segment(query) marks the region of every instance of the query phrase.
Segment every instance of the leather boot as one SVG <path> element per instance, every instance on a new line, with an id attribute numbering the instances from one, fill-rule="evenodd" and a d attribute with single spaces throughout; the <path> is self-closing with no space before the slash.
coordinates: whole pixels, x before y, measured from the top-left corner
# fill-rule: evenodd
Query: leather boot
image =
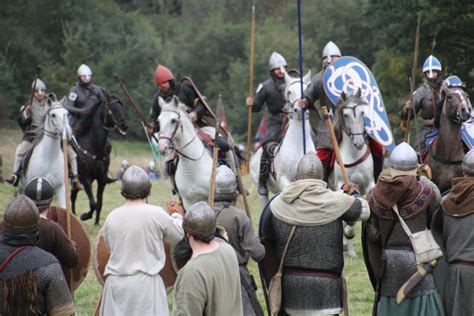
<path id="1" fill-rule="evenodd" d="M 79 180 L 77 176 L 74 176 L 71 181 L 73 189 L 77 191 L 83 190 L 83 187 Z"/>
<path id="2" fill-rule="evenodd" d="M 262 196 L 268 196 L 267 181 L 269 176 L 270 170 L 270 160 L 265 150 L 262 153 L 262 155 L 260 163 L 260 170 L 258 188 L 258 194 Z"/>

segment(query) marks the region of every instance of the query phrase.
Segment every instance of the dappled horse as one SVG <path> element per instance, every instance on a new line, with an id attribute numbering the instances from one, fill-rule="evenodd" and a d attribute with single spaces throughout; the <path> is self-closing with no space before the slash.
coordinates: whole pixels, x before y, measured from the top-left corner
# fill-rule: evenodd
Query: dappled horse
<path id="1" fill-rule="evenodd" d="M 369 110 L 369 105 L 361 96 L 361 90 L 359 89 L 355 94 L 347 95 L 343 92 L 336 108 L 334 128 L 342 159 L 350 181 L 358 186 L 360 194 L 363 195 L 375 185 L 374 180 L 374 172 L 372 155 L 368 143 L 364 122 L 364 113 Z M 344 182 L 340 166 L 336 163 L 332 174 L 329 179 L 330 187 L 335 190 L 339 190 Z"/>
<path id="2" fill-rule="evenodd" d="M 66 208 L 66 196 L 64 180 L 64 157 L 61 148 L 61 142 L 63 130 L 66 130 L 68 135 L 71 135 L 71 128 L 68 121 L 68 112 L 54 94 L 50 94 L 47 98 L 45 105 L 46 109 L 46 113 L 43 136 L 39 142 L 34 146 L 25 171 L 23 171 L 20 177 L 18 188 L 19 193 L 23 192 L 24 188 L 29 181 L 36 177 L 46 177 L 55 189 L 55 193 L 59 206 Z"/>
<path id="3" fill-rule="evenodd" d="M 107 175 L 110 162 L 110 146 L 108 146 L 108 136 L 109 130 L 117 129 L 121 135 L 125 135 L 128 129 L 128 125 L 124 117 L 123 106 L 119 98 L 115 96 L 105 93 L 106 99 L 86 108 L 67 108 L 70 112 L 80 116 L 73 127 L 74 143 L 77 153 L 78 174 L 81 182 L 88 197 L 90 210 L 81 215 L 81 220 L 89 220 L 96 211 L 95 225 L 99 225 L 100 213 L 102 208 L 103 194 L 106 184 L 110 182 Z M 75 202 L 77 197 L 78 191 L 72 188 L 71 195 L 72 209 L 75 215 Z M 97 180 L 97 190 L 95 199 L 92 189 L 92 183 Z"/>
<path id="4" fill-rule="evenodd" d="M 461 162 L 464 156 L 464 151 L 461 136 L 461 127 L 462 123 L 469 119 L 472 108 L 467 93 L 460 88 L 451 88 L 443 87 L 442 92 L 444 95 L 444 101 L 439 119 L 439 133 L 428 148 L 428 153 L 425 157 L 423 162 L 427 164 L 431 167 L 432 175 L 432 181 L 437 185 L 441 192 L 445 192 L 451 188 L 451 180 L 455 177 L 463 177 Z"/>
<path id="5" fill-rule="evenodd" d="M 284 93 L 286 102 L 284 110 L 288 115 L 289 121 L 286 133 L 281 143 L 275 150 L 275 156 L 272 163 L 272 169 L 267 184 L 270 190 L 275 193 L 279 192 L 285 187 L 296 180 L 296 174 L 298 163 L 304 155 L 304 153 L 315 152 L 315 147 L 311 137 L 311 130 L 309 122 L 309 116 L 305 114 L 305 120 L 302 122 L 301 112 L 302 110 L 298 104 L 301 97 L 301 82 L 300 78 L 294 78 L 285 73 L 285 77 L 286 87 Z M 262 148 L 260 148 L 251 159 L 250 164 L 250 171 L 253 182 L 258 183 L 260 168 L 260 158 L 262 154 Z M 303 79 L 303 90 L 305 90 L 310 82 L 312 72 L 308 72 Z M 304 151 L 303 142 L 302 123 L 305 127 L 305 149 Z"/>
<path id="6" fill-rule="evenodd" d="M 174 177 L 175 183 L 180 197 L 184 207 L 186 209 L 196 202 L 208 200 L 210 188 L 212 166 L 213 160 L 211 154 L 198 136 L 191 119 L 184 106 L 175 95 L 169 102 L 164 101 L 160 96 L 159 101 L 159 105 L 161 108 L 161 112 L 158 118 L 160 129 L 158 141 L 158 149 L 162 155 L 169 157 L 174 153 L 178 154 L 179 158 Z"/>

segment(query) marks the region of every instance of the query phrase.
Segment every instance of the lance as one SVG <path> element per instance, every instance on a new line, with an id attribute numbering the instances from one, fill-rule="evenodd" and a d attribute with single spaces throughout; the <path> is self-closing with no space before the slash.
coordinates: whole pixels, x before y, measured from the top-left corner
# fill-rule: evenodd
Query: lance
<path id="1" fill-rule="evenodd" d="M 323 117 L 326 123 L 329 134 L 331 141 L 336 157 L 336 159 L 341 169 L 341 170 L 343 177 L 344 182 L 347 186 L 349 188 L 350 181 L 340 153 L 339 147 L 336 138 L 331 120 L 326 106 L 322 106 L 321 109 L 322 109 Z"/>
<path id="2" fill-rule="evenodd" d="M 69 180 L 68 157 L 68 144 L 66 126 L 68 125 L 66 115 L 63 119 L 64 124 L 62 125 L 64 126 L 62 134 L 63 164 L 64 162 L 64 186 L 65 190 L 66 210 L 66 231 L 68 239 L 72 241 L 71 217 L 71 208 L 69 196 L 70 189 L 69 186 Z M 72 296 L 74 289 L 73 269 L 69 269 L 69 283 Z"/>
<path id="3" fill-rule="evenodd" d="M 140 109 L 130 93 L 128 89 L 121 79 L 116 75 L 114 75 L 114 76 L 116 80 L 127 97 L 132 106 L 132 107 L 135 112 L 139 117 L 141 121 L 145 126 L 149 126 L 149 123 L 148 123 L 146 118 Z M 157 143 L 158 141 L 153 134 L 151 134 L 151 137 L 154 138 Z"/>
<path id="4" fill-rule="evenodd" d="M 210 184 L 209 201 L 208 201 L 210 206 L 213 207 L 215 198 L 215 189 L 216 175 L 218 159 L 218 149 L 217 140 L 219 132 L 220 120 L 221 118 L 219 114 L 222 109 L 223 105 L 222 100 L 222 95 L 219 95 L 216 108 L 216 121 L 214 138 L 213 155 L 212 169 L 211 173 Z"/>
<path id="5" fill-rule="evenodd" d="M 254 94 L 253 80 L 254 78 L 254 64 L 255 32 L 256 23 L 255 6 L 255 0 L 253 0 L 252 9 L 251 25 L 250 42 L 249 70 L 249 97 L 253 98 Z M 248 119 L 247 134 L 246 155 L 247 159 L 244 163 L 242 167 L 244 174 L 247 174 L 249 171 L 249 161 L 251 150 L 252 128 L 252 104 L 248 108 Z"/>
<path id="6" fill-rule="evenodd" d="M 417 25 L 415 43 L 413 62 L 411 77 L 412 78 L 410 84 L 411 93 L 410 98 L 413 99 L 413 93 L 415 89 L 415 84 L 416 72 L 418 55 L 419 45 L 420 28 L 421 20 L 421 16 L 419 12 L 417 20 Z M 407 123 L 406 131 L 405 136 L 405 142 L 409 143 L 410 133 L 410 123 L 412 112 L 416 112 L 415 111 L 414 107 L 412 110 L 408 112 Z"/>
<path id="7" fill-rule="evenodd" d="M 300 79 L 301 99 L 305 98 L 304 97 L 303 82 L 303 63 L 302 44 L 302 40 L 301 19 L 301 0 L 297 0 L 298 14 L 298 20 L 299 54 L 299 63 Z M 305 121 L 305 110 L 303 107 L 301 110 L 302 123 L 303 149 L 303 153 L 306 154 Z"/>
<path id="8" fill-rule="evenodd" d="M 40 70 L 40 66 L 38 64 L 36 67 L 34 80 L 33 84 L 32 89 L 30 100 L 30 105 L 32 105 L 35 91 L 36 91 L 37 80 L 39 79 Z"/>

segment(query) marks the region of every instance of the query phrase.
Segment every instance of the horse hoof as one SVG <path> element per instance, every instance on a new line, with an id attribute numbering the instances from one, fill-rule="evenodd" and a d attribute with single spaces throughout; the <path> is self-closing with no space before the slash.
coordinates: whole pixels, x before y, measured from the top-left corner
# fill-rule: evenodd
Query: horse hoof
<path id="1" fill-rule="evenodd" d="M 82 221 L 86 221 L 92 218 L 92 215 L 89 213 L 85 213 L 81 215 L 80 218 Z"/>

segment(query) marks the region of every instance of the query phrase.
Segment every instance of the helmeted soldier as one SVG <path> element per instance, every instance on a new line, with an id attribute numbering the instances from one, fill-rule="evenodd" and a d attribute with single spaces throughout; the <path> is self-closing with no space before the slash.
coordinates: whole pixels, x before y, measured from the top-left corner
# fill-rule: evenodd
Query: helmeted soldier
<path id="1" fill-rule="evenodd" d="M 358 220 L 366 220 L 369 215 L 369 209 L 366 201 L 358 196 L 357 191 L 352 188 L 347 188 L 347 193 L 333 191 L 327 188 L 327 183 L 323 181 L 324 170 L 320 160 L 315 153 L 307 153 L 300 161 L 297 168 L 297 180 L 282 190 L 281 194 L 276 197 L 264 211 L 262 220 L 263 226 L 263 237 L 266 247 L 267 254 L 274 254 L 277 263 L 281 261 L 285 246 L 289 240 L 287 253 L 283 261 L 282 294 L 282 309 L 288 314 L 340 314 L 347 305 L 344 300 L 345 284 L 342 274 L 344 265 L 343 246 L 343 220 L 352 222 Z M 294 227 L 294 234 L 290 234 Z"/>
<path id="2" fill-rule="evenodd" d="M 75 311 L 72 298 L 58 260 L 51 254 L 37 247 L 38 241 L 38 231 L 40 220 L 38 209 L 34 203 L 24 195 L 19 195 L 8 205 L 4 215 L 4 228 L 0 244 L 0 260 L 3 264 L 0 271 L 0 315 L 72 315 Z"/>
<path id="3" fill-rule="evenodd" d="M 414 149 L 404 141 L 396 147 L 391 154 L 390 159 L 391 167 L 382 173 L 375 187 L 366 194 L 372 213 L 365 230 L 365 236 L 370 243 L 376 246 L 378 253 L 382 253 L 383 260 L 376 266 L 368 265 L 368 270 L 373 272 L 370 277 L 376 283 L 375 288 L 377 292 L 374 309 L 378 315 L 414 315 L 424 311 L 423 315 L 444 315 L 443 306 L 435 285 L 433 275 L 429 274 L 419 282 L 399 305 L 396 301 L 396 297 L 399 290 L 417 270 L 417 264 L 411 241 L 409 237 L 402 227 L 393 207 L 397 205 L 400 214 L 413 234 L 426 230 L 434 211 L 439 207 L 441 196 L 437 186 L 422 175 L 417 179 L 418 158 Z"/>
<path id="4" fill-rule="evenodd" d="M 198 202 L 190 207 L 184 219 L 183 226 L 186 236 L 192 249 L 192 257 L 178 273 L 174 289 L 174 297 L 173 312 L 174 316 L 191 315 L 243 315 L 238 261 L 234 249 L 226 243 L 215 238 L 216 226 L 216 217 L 214 212 L 207 202 Z"/>
<path id="5" fill-rule="evenodd" d="M 22 141 L 17 147 L 15 155 L 15 160 L 13 168 L 13 174 L 5 181 L 17 187 L 19 179 L 21 168 L 26 168 L 22 164 L 28 152 L 32 149 L 34 144 L 42 138 L 44 130 L 44 124 L 47 112 L 45 105 L 46 99 L 46 85 L 42 80 L 36 79 L 32 84 L 32 89 L 34 89 L 33 101 L 25 104 L 20 108 L 20 115 L 18 119 L 18 122 L 24 133 Z M 73 184 L 80 190 L 80 186 L 77 175 L 77 169 L 76 154 L 72 148 L 68 145 L 68 159 L 71 171 Z"/>
<path id="6" fill-rule="evenodd" d="M 474 233 L 473 229 L 474 223 L 474 149 L 472 149 L 464 156 L 462 167 L 464 176 L 452 179 L 452 189 L 442 200 L 441 207 L 435 216 L 432 230 L 438 232 L 442 237 L 444 249 L 443 250 L 448 267 L 444 274 L 443 301 L 447 316 L 474 315 L 474 306 L 470 303 L 465 302 L 474 302 Z"/>
<path id="7" fill-rule="evenodd" d="M 74 268 L 78 265 L 79 259 L 79 254 L 77 249 L 73 242 L 69 239 L 61 226 L 48 218 L 48 214 L 50 211 L 50 206 L 54 197 L 54 189 L 51 183 L 44 177 L 36 177 L 29 181 L 25 188 L 24 193 L 27 196 L 34 202 L 40 212 L 39 235 L 39 242 L 38 247 L 54 255 L 59 261 L 63 269 L 66 268 Z"/>
<path id="8" fill-rule="evenodd" d="M 263 148 L 260 164 L 260 170 L 258 188 L 258 193 L 263 196 L 268 196 L 267 182 L 269 175 L 271 162 L 273 158 L 276 145 L 282 138 L 282 131 L 286 116 L 283 111 L 285 103 L 284 92 L 286 86 L 285 79 L 285 71 L 287 63 L 284 57 L 277 52 L 273 52 L 270 57 L 269 62 L 270 78 L 265 81 L 258 86 L 254 97 L 248 97 L 246 102 L 248 106 L 252 106 L 252 112 L 260 112 L 265 103 L 271 116 L 267 121 L 267 133 L 264 139 L 261 141 Z"/>
<path id="9" fill-rule="evenodd" d="M 329 177 L 334 159 L 333 147 L 328 132 L 326 123 L 318 113 L 315 103 L 318 99 L 321 106 L 326 105 L 332 119 L 336 105 L 332 103 L 324 91 L 323 82 L 323 75 L 328 66 L 342 56 L 340 49 L 334 42 L 330 41 L 325 45 L 321 55 L 322 69 L 312 79 L 310 84 L 306 90 L 300 106 L 309 108 L 309 115 L 313 133 L 316 137 L 315 142 L 317 149 L 317 154 L 323 164 L 325 172 L 324 178 L 326 182 Z M 378 177 L 383 167 L 383 147 L 373 139 L 368 138 L 369 146 L 374 162 L 374 178 L 376 182 Z M 320 99 L 324 98 L 323 103 Z"/>
<path id="10" fill-rule="evenodd" d="M 181 214 L 175 213 L 171 216 L 167 214 L 163 208 L 149 204 L 147 200 L 151 190 L 151 183 L 147 174 L 141 167 L 131 166 L 123 173 L 121 193 L 126 200 L 123 205 L 115 209 L 108 215 L 103 228 L 103 236 L 106 244 L 110 251 L 110 257 L 105 268 L 104 274 L 106 278 L 100 310 L 100 315 L 169 315 L 166 293 L 166 288 L 159 273 L 165 265 L 165 256 L 164 239 L 168 242 L 172 248 L 182 239 L 183 235 Z"/>
<path id="11" fill-rule="evenodd" d="M 265 255 L 265 250 L 263 246 L 256 237 L 250 220 L 246 215 L 244 211 L 233 206 L 238 195 L 236 178 L 231 169 L 226 166 L 222 166 L 217 169 L 214 210 L 216 214 L 217 224 L 225 228 L 227 235 L 229 244 L 234 248 L 239 265 L 243 310 L 243 315 L 263 315 L 263 311 L 257 299 L 255 283 L 247 268 L 247 264 L 250 257 L 257 262 L 262 260 Z"/>
<path id="12" fill-rule="evenodd" d="M 444 77 L 441 63 L 435 56 L 431 55 L 424 61 L 422 69 L 427 81 L 416 89 L 410 99 L 406 101 L 401 114 L 402 120 L 402 128 L 406 126 L 406 121 L 408 117 L 408 113 L 414 110 L 417 115 L 420 111 L 423 122 L 423 127 L 418 136 L 417 134 L 417 144 L 420 144 L 423 149 L 425 136 L 431 139 L 438 134 L 435 124 L 435 117 L 437 112 L 441 113 L 438 108 L 442 106 L 441 99 L 441 89 Z M 412 119 L 415 116 L 411 115 Z"/>

